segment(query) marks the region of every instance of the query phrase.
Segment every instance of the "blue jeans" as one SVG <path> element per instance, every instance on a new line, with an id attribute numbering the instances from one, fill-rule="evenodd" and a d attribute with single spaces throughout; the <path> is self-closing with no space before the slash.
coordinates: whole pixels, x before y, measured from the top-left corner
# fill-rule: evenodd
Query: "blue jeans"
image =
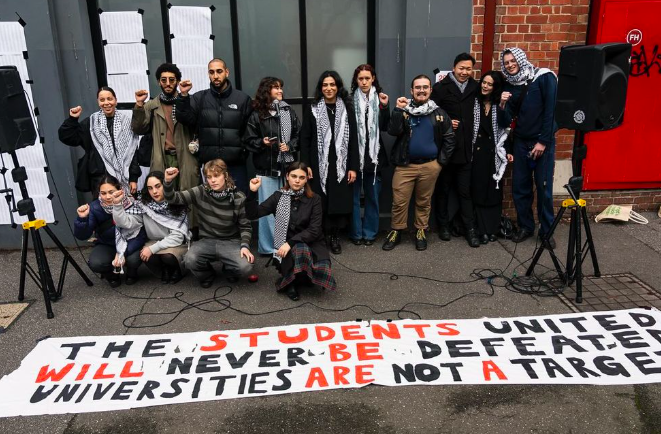
<path id="1" fill-rule="evenodd" d="M 514 204 L 517 212 L 518 227 L 533 233 L 535 226 L 532 204 L 534 199 L 533 186 L 533 180 L 537 191 L 537 209 L 538 217 L 541 227 L 539 233 L 543 235 L 548 233 L 554 219 L 553 198 L 553 178 L 555 159 L 555 144 L 547 146 L 541 157 L 536 160 L 531 160 L 527 155 L 537 142 L 515 138 L 514 147 L 513 188 L 512 188 Z"/>
<path id="2" fill-rule="evenodd" d="M 376 182 L 374 172 L 360 174 L 362 173 L 358 172 L 354 185 L 353 202 L 353 211 L 351 233 L 350 238 L 357 240 L 363 239 L 370 240 L 374 240 L 379 230 L 379 197 L 381 189 L 381 179 L 380 175 L 376 175 Z M 364 215 L 361 219 L 361 206 L 360 208 L 361 188 L 364 192 L 365 201 L 364 206 Z"/>
<path id="3" fill-rule="evenodd" d="M 274 236 L 275 218 L 273 214 L 259 218 L 258 224 L 258 252 L 261 254 L 272 254 L 274 251 Z M 264 176 L 258 176 L 262 181 L 261 187 L 258 191 L 258 203 L 262 203 L 267 199 L 282 186 L 280 179 L 281 178 Z"/>

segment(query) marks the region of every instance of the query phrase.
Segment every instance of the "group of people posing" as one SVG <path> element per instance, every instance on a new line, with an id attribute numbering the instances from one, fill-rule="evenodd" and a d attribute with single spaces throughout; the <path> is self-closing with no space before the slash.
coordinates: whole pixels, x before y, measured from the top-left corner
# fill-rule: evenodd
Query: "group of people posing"
<path id="1" fill-rule="evenodd" d="M 74 231 L 79 240 L 96 239 L 88 264 L 114 287 L 120 286 L 122 273 L 128 286 L 135 283 L 142 262 L 165 283 L 177 283 L 188 268 L 205 288 L 212 286 L 217 272 L 210 263 L 220 261 L 223 275 L 231 282 L 252 274 L 252 220 L 258 220 L 258 253 L 271 256 L 281 275 L 274 286 L 296 301 L 302 285 L 336 289 L 329 253 L 341 254 L 340 232 L 347 228 L 353 244 L 373 245 L 379 229 L 381 172 L 389 164 L 394 165 L 392 223 L 382 249 L 393 250 L 407 226 L 410 200 L 415 200 L 415 247 L 425 251 L 433 195 L 440 239 L 447 241 L 461 232 L 473 248 L 497 239 L 502 209 L 501 178 L 508 163 L 514 162 L 513 192 L 520 226 L 513 239 L 515 243 L 534 234 L 532 175 L 537 186 L 541 237 L 549 230 L 553 215 L 551 191 L 553 173 L 555 76 L 548 70 L 533 67 L 519 48 L 509 48 L 502 53 L 502 71 L 489 71 L 477 82 L 473 77 L 474 58 L 464 52 L 456 57 L 452 72 L 435 84 L 424 74 L 411 81 L 411 98 L 398 97 L 391 113 L 389 96 L 382 90 L 372 65 L 357 66 L 348 90 L 337 72 L 325 71 L 318 79 L 312 104 L 305 108 L 302 121 L 284 100 L 284 81 L 271 76 L 261 79 L 254 99 L 231 86 L 229 69 L 221 58 L 209 61 L 210 88 L 190 94 L 193 86 L 173 64 L 163 64 L 155 71 L 162 93 L 149 101 L 147 90 L 137 90 L 132 116 L 116 110 L 117 100 L 113 89 L 102 86 L 96 95 L 100 110 L 81 120 L 82 107 L 73 107 L 58 133 L 65 145 L 82 147 L 85 152 L 78 164 L 76 189 L 93 194 L 94 200 L 78 208 Z M 140 192 L 140 156 L 147 152 L 150 171 Z M 392 150 L 387 154 L 383 140 L 384 131 L 396 138 Z M 251 154 L 257 177 L 249 180 L 246 161 Z M 451 211 L 453 194 L 459 199 L 456 219 Z"/>

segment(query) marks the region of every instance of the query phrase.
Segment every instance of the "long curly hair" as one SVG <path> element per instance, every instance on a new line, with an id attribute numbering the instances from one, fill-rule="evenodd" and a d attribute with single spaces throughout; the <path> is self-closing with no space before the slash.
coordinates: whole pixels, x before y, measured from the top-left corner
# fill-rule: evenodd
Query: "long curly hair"
<path id="1" fill-rule="evenodd" d="M 260 120 L 268 117 L 270 108 L 273 101 L 271 97 L 271 90 L 277 86 L 284 87 L 284 82 L 282 79 L 274 77 L 265 77 L 261 79 L 252 104 L 254 110 L 258 112 Z"/>
<path id="2" fill-rule="evenodd" d="M 357 80 L 358 76 L 361 71 L 369 71 L 374 79 L 373 86 L 375 87 L 377 95 L 383 91 L 383 90 L 379 83 L 377 75 L 373 66 L 369 64 L 361 64 L 355 69 L 352 80 L 351 85 L 351 94 L 354 94 L 356 90 L 359 86 Z"/>
<path id="3" fill-rule="evenodd" d="M 337 87 L 337 97 L 342 99 L 346 106 L 352 106 L 348 90 L 344 86 L 343 81 L 338 72 L 332 70 L 328 70 L 323 72 L 320 76 L 317 84 L 315 88 L 314 103 L 318 103 L 323 97 L 322 88 L 323 82 L 325 78 L 329 77 L 333 78 Z"/>
<path id="4" fill-rule="evenodd" d="M 144 185 L 139 198 L 143 204 L 147 204 L 153 201 L 148 189 L 148 182 L 150 178 L 154 178 L 158 179 L 163 186 L 165 182 L 164 173 L 160 171 L 152 171 L 146 176 Z M 183 205 L 176 205 L 168 204 L 169 210 L 175 215 L 180 215 L 188 211 L 187 206 Z"/>

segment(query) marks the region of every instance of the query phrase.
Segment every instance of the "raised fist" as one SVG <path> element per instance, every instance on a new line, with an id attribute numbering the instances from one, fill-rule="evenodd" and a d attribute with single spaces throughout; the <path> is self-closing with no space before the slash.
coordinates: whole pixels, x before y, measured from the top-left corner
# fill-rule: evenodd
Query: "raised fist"
<path id="1" fill-rule="evenodd" d="M 172 168 L 167 168 L 165 171 L 165 176 L 164 178 L 166 183 L 170 183 L 178 176 L 179 172 L 178 168 L 176 168 L 170 167 Z"/>
<path id="2" fill-rule="evenodd" d="M 389 100 L 389 99 L 388 95 L 382 92 L 378 94 L 378 95 L 380 103 L 382 106 L 386 106 L 388 104 Z"/>
<path id="3" fill-rule="evenodd" d="M 261 180 L 260 178 L 252 178 L 250 182 L 250 190 L 253 192 L 257 192 L 261 186 L 262 181 Z"/>
<path id="4" fill-rule="evenodd" d="M 69 112 L 70 116 L 75 118 L 79 118 L 82 113 L 82 107 L 80 106 L 76 106 L 78 107 L 71 108 Z"/>
<path id="5" fill-rule="evenodd" d="M 396 106 L 401 109 L 405 108 L 409 103 L 409 102 L 408 98 L 404 97 L 399 97 L 396 102 Z"/>
<path id="6" fill-rule="evenodd" d="M 191 81 L 189 80 L 182 80 L 179 85 L 179 89 L 182 95 L 183 96 L 187 96 L 189 91 L 190 91 L 193 86 Z"/>
<path id="7" fill-rule="evenodd" d="M 112 196 L 113 196 L 113 203 L 116 204 L 121 204 L 123 199 L 124 199 L 124 193 L 122 189 L 118 189 L 120 190 L 115 191 Z"/>
<path id="8" fill-rule="evenodd" d="M 143 89 L 144 90 L 139 90 L 135 92 L 135 96 L 136 102 L 139 106 L 142 106 L 146 100 L 148 96 L 148 91 Z"/>
<path id="9" fill-rule="evenodd" d="M 90 210 L 88 203 L 77 208 L 77 212 L 78 216 L 82 219 L 88 217 Z"/>

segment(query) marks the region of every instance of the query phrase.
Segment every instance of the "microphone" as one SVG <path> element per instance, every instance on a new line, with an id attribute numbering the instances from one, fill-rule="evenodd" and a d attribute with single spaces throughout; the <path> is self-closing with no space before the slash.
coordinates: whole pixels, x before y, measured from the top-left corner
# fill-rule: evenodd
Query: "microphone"
<path id="1" fill-rule="evenodd" d="M 275 104 L 276 113 L 277 117 L 281 118 L 280 117 L 280 100 L 276 98 L 275 98 L 273 102 L 274 106 Z"/>

